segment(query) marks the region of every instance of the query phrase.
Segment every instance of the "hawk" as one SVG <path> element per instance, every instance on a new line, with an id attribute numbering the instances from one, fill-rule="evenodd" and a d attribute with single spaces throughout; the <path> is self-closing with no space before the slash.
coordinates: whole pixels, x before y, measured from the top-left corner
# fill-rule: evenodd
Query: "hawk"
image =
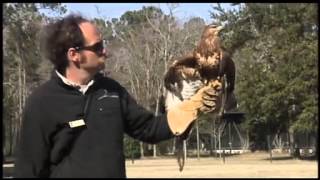
<path id="1" fill-rule="evenodd" d="M 226 76 L 227 93 L 231 95 L 234 89 L 235 73 L 235 65 L 229 54 L 222 48 L 219 36 L 219 32 L 223 29 L 222 26 L 212 24 L 206 26 L 203 31 L 200 41 L 194 51 L 183 57 L 174 61 L 165 74 L 164 79 L 164 85 L 167 91 L 165 102 L 165 105 L 167 109 L 182 101 L 191 97 L 199 89 L 203 86 L 209 83 L 216 83 L 217 85 L 216 91 L 217 97 L 216 108 L 206 110 L 209 111 L 213 111 L 218 110 L 221 103 L 218 97 L 221 92 L 221 84 L 222 78 L 225 74 Z M 232 102 L 233 104 L 227 108 L 234 106 L 236 102 Z"/>
<path id="2" fill-rule="evenodd" d="M 211 83 L 214 88 L 212 93 L 210 93 L 211 99 L 213 98 L 212 104 L 203 104 L 208 106 L 200 107 L 201 112 L 216 112 L 220 110 L 222 102 L 223 81 L 226 82 L 227 88 L 227 97 L 226 102 L 228 102 L 229 93 L 233 95 L 235 75 L 235 65 L 229 54 L 222 48 L 219 36 L 219 32 L 222 30 L 222 26 L 212 24 L 205 27 L 202 33 L 201 38 L 197 46 L 193 51 L 193 52 L 181 58 L 174 61 L 165 74 L 164 79 L 164 85 L 166 89 L 165 102 L 165 106 L 166 110 L 174 109 L 175 106 L 191 97 L 201 88 Z M 185 140 L 191 132 L 193 125 L 193 121 L 181 135 L 176 137 L 177 154 L 178 162 L 180 169 L 178 170 L 182 171 L 184 164 L 184 158 L 182 148 L 183 140 Z M 230 103 L 226 103 L 222 109 L 232 108 L 236 103 L 234 96 L 231 96 L 235 100 Z M 224 81 L 224 75 L 226 75 L 226 81 Z"/>

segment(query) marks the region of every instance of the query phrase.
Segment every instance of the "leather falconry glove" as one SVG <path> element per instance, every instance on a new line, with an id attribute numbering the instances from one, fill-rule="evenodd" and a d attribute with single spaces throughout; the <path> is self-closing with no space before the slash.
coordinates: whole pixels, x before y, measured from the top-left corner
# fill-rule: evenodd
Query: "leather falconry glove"
<path id="1" fill-rule="evenodd" d="M 167 116 L 169 126 L 174 135 L 181 135 L 188 127 L 193 121 L 197 119 L 201 112 L 206 113 L 211 112 L 218 109 L 221 103 L 221 98 L 220 93 L 222 89 L 222 83 L 217 80 L 215 80 L 210 82 L 205 86 L 200 89 L 189 99 L 183 101 L 172 108 L 168 109 Z"/>

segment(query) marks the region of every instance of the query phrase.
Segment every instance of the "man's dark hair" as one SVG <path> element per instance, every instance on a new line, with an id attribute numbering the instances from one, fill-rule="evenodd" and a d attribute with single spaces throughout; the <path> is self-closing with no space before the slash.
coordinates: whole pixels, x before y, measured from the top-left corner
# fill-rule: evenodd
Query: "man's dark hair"
<path id="1" fill-rule="evenodd" d="M 67 66 L 68 65 L 67 52 L 69 48 L 83 45 L 85 40 L 83 36 L 82 32 L 79 26 L 80 23 L 85 22 L 91 22 L 80 15 L 71 14 L 63 18 L 50 23 L 44 27 L 41 37 L 41 49 L 45 57 L 51 61 L 55 67 L 55 69 L 64 74 Z"/>

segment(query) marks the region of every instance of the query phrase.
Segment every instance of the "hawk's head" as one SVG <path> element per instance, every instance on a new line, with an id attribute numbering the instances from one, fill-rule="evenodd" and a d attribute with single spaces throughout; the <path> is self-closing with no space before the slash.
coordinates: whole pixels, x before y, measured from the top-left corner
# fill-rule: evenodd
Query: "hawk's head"
<path id="1" fill-rule="evenodd" d="M 200 40 L 195 50 L 195 53 L 197 53 L 202 57 L 208 58 L 208 56 L 212 56 L 220 50 L 221 46 L 219 35 L 219 33 L 223 28 L 224 27 L 220 26 L 214 24 L 210 24 L 212 25 L 207 25 L 204 29 Z"/>

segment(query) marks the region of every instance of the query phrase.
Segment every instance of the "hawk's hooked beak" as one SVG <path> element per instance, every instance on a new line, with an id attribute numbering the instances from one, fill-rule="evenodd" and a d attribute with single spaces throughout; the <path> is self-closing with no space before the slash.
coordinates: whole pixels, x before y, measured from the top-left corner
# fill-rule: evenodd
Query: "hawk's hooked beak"
<path id="1" fill-rule="evenodd" d="M 217 32 L 219 32 L 225 28 L 223 26 L 219 26 L 215 29 L 217 29 Z"/>
<path id="2" fill-rule="evenodd" d="M 209 25 L 211 27 L 209 28 L 214 28 L 216 33 L 218 34 L 220 31 L 224 29 L 224 26 L 220 25 L 213 24 Z"/>

